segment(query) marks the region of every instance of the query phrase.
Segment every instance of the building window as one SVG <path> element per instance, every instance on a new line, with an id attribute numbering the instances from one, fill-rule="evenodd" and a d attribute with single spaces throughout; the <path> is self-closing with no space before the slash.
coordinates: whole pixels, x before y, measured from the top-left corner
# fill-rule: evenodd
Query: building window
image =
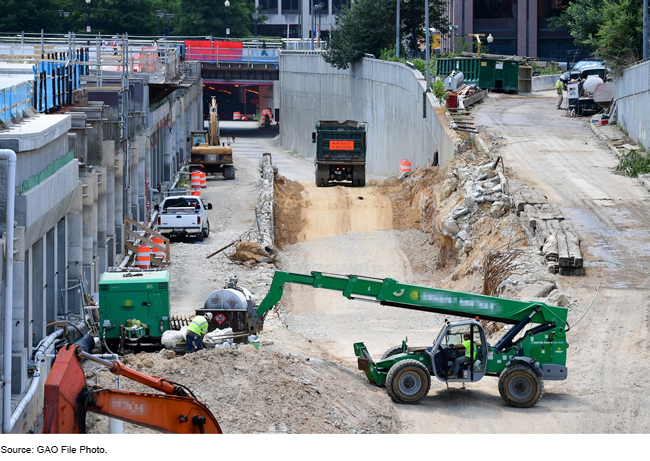
<path id="1" fill-rule="evenodd" d="M 282 25 L 271 25 L 266 24 L 262 25 L 259 25 L 259 34 L 263 36 L 272 37 L 279 37 L 286 38 L 287 34 L 287 28 L 286 24 Z M 290 24 L 289 31 L 289 38 L 301 38 L 299 24 Z"/>
<path id="2" fill-rule="evenodd" d="M 259 4 L 260 10 L 262 13 L 266 13 L 277 14 L 278 12 L 278 0 L 259 0 Z"/>
<path id="3" fill-rule="evenodd" d="M 517 18 L 517 0 L 475 0 L 473 9 L 474 15 L 474 19 L 504 19 Z"/>
<path id="4" fill-rule="evenodd" d="M 300 12 L 299 0 L 282 0 L 282 13 L 285 14 L 296 14 Z"/>
<path id="5" fill-rule="evenodd" d="M 345 6 L 350 7 L 350 1 L 348 0 L 332 0 L 332 13 L 334 14 L 339 13 L 343 6 Z"/>

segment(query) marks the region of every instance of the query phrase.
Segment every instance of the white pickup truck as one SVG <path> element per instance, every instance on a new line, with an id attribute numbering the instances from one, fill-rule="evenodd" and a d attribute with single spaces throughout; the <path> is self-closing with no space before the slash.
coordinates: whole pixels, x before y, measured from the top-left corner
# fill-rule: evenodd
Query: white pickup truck
<path id="1" fill-rule="evenodd" d="M 212 210 L 212 204 L 208 203 L 206 207 L 200 196 L 182 195 L 184 196 L 171 196 L 166 198 L 160 205 L 156 205 L 154 209 L 159 212 L 158 217 L 158 232 L 169 237 L 179 236 L 182 237 L 195 237 L 197 241 L 201 241 L 209 235 L 210 229 L 207 210 Z"/>

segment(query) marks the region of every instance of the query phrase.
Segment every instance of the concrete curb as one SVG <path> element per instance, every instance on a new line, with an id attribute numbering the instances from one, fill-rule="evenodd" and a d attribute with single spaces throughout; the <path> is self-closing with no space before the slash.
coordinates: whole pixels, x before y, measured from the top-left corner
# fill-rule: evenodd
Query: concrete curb
<path id="1" fill-rule="evenodd" d="M 600 133 L 596 127 L 593 122 L 588 122 L 588 124 L 593 133 L 605 142 L 610 150 L 614 155 L 617 159 L 618 158 L 619 152 L 614 147 L 610 145 L 607 139 Z"/>

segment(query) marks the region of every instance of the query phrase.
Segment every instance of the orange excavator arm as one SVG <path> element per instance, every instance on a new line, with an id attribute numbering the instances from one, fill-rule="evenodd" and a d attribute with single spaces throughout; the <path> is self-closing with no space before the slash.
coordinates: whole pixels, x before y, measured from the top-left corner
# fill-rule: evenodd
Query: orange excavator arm
<path id="1" fill-rule="evenodd" d="M 152 377 L 129 368 L 118 362 L 108 362 L 83 352 L 79 346 L 67 346 L 60 350 L 45 385 L 45 416 L 43 433 L 85 433 L 85 418 L 87 410 L 93 412 L 140 425 L 165 433 L 197 433 L 218 434 L 222 433 L 218 422 L 207 407 L 186 393 L 182 388 L 160 377 Z M 125 376 L 165 393 L 158 394 L 99 388 L 89 388 L 86 384 L 85 375 L 80 363 L 82 358 L 87 358 L 108 367 L 114 374 Z"/>

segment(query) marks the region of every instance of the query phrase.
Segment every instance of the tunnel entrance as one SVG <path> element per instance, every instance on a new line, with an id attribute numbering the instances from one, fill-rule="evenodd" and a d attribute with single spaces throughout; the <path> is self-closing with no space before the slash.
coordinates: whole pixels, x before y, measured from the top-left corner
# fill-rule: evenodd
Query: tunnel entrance
<path id="1" fill-rule="evenodd" d="M 273 83 L 224 82 L 208 81 L 204 80 L 203 87 L 203 114 L 204 120 L 209 120 L 209 107 L 212 95 L 217 97 L 219 120 L 233 120 L 233 114 L 238 112 L 249 120 L 259 119 L 260 114 L 265 109 L 269 109 L 273 114 Z"/>

